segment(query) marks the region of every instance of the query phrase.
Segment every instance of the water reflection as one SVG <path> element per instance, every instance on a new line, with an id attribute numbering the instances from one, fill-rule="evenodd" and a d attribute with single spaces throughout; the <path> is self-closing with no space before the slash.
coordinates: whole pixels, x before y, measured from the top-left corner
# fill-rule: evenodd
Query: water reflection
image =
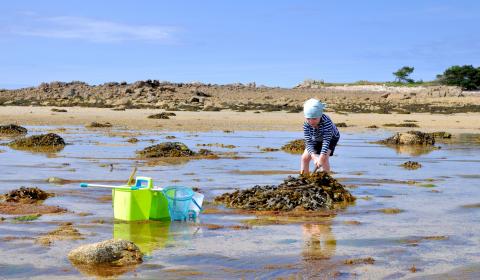
<path id="1" fill-rule="evenodd" d="M 130 222 L 115 221 L 113 229 L 113 239 L 121 239 L 128 240 L 136 244 L 144 255 L 151 255 L 154 250 L 164 248 L 172 239 L 169 233 L 171 221 L 152 221 Z"/>
<path id="2" fill-rule="evenodd" d="M 305 261 L 328 259 L 335 255 L 336 245 L 336 240 L 332 232 L 331 226 L 331 222 L 327 222 L 326 224 L 312 223 L 303 224 L 302 228 L 304 240 L 304 247 L 302 252 L 302 256 Z"/>

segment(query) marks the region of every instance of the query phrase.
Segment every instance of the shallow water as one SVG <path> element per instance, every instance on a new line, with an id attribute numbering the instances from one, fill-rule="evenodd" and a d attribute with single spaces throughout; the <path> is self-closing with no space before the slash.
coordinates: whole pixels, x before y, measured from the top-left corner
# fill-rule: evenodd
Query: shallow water
<path id="1" fill-rule="evenodd" d="M 36 186 L 58 194 L 44 203 L 66 207 L 70 212 L 60 215 L 44 215 L 32 222 L 14 222 L 9 215 L 0 215 L 8 219 L 0 223 L 0 278 L 75 278 L 95 275 L 88 271 L 80 271 L 71 265 L 66 256 L 70 250 L 80 245 L 112 238 L 123 238 L 133 240 L 146 255 L 145 262 L 133 270 L 119 272 L 119 277 L 182 279 L 213 279 L 240 278 L 253 279 L 292 278 L 385 279 L 410 278 L 430 276 L 436 279 L 460 274 L 475 280 L 479 274 L 480 252 L 480 208 L 470 206 L 480 204 L 480 143 L 469 135 L 464 135 L 457 141 L 438 144 L 442 149 L 426 151 L 397 150 L 371 142 L 391 136 L 385 132 L 354 134 L 344 133 L 331 163 L 337 178 L 350 187 L 358 201 L 332 217 L 323 217 L 286 221 L 276 217 L 258 219 L 254 216 L 221 213 L 201 215 L 199 224 L 174 222 L 125 223 L 114 222 L 109 190 L 88 188 L 80 189 L 78 181 L 109 182 L 114 185 L 124 183 L 135 165 L 139 168 L 137 175 L 153 177 L 157 186 L 182 185 L 199 187 L 209 200 L 221 193 L 237 188 L 247 188 L 259 184 L 277 184 L 290 174 L 295 174 L 299 167 L 299 156 L 281 152 L 260 152 L 261 147 L 279 148 L 288 141 L 302 137 L 300 132 L 254 132 L 163 133 L 142 131 L 137 134 L 119 130 L 87 130 L 82 127 L 66 127 L 66 131 L 57 132 L 69 143 L 61 152 L 47 154 L 13 150 L 6 146 L 0 146 L 1 193 L 22 186 Z M 152 162 L 135 159 L 135 151 L 161 141 L 181 141 L 194 150 L 205 148 L 224 153 L 219 160 L 161 161 Z M 55 241 L 51 247 L 38 246 L 33 239 L 56 228 L 59 222 L 73 222 L 86 239 L 71 241 Z M 372 264 L 345 265 L 344 260 L 369 257 L 376 261 Z M 422 168 L 411 171 L 398 166 L 408 160 L 420 161 Z M 64 185 L 48 184 L 45 180 L 53 176 L 75 181 Z M 31 135 L 59 128 L 53 127 L 28 127 Z M 236 145 L 234 149 L 195 146 L 210 143 Z M 386 214 L 379 210 L 387 208 L 401 209 L 399 214 Z M 251 229 L 237 230 L 229 226 L 251 224 Z M 141 141 L 133 144 L 125 141 L 134 136 Z M 204 225 L 219 225 L 224 227 L 215 229 Z M 166 135 L 177 136 L 172 140 L 165 140 Z M 9 139 L 3 138 L 0 143 L 6 143 Z"/>

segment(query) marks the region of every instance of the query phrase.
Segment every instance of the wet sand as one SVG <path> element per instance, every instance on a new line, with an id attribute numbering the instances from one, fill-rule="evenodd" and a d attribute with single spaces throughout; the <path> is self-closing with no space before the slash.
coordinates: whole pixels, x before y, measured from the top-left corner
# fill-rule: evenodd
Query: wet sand
<path id="1" fill-rule="evenodd" d="M 149 119 L 148 116 L 162 112 L 164 110 L 146 109 L 130 109 L 123 111 L 117 111 L 107 108 L 63 107 L 68 112 L 51 112 L 52 107 L 0 106 L 0 124 L 15 123 L 21 125 L 53 125 L 57 126 L 78 125 L 86 125 L 92 122 L 110 122 L 114 128 L 124 128 L 136 130 L 142 129 L 168 131 L 213 131 L 217 130 L 250 131 L 256 130 L 261 131 L 271 130 L 282 131 L 300 131 L 303 120 L 303 113 L 270 112 L 256 113 L 252 111 L 242 112 L 225 111 L 215 112 L 193 112 L 187 111 L 173 112 L 177 115 L 166 119 Z M 441 114 L 418 113 L 406 114 L 376 114 L 356 113 L 340 114 L 332 112 L 326 112 L 335 123 L 345 122 L 348 126 L 340 130 L 356 132 L 372 130 L 366 127 L 374 125 L 384 130 L 393 131 L 419 130 L 428 132 L 437 131 L 447 131 L 451 133 L 480 133 L 480 113 L 466 113 L 445 115 Z M 391 123 L 399 124 L 413 120 L 419 127 L 414 128 L 402 127 L 387 127 L 382 125 Z"/>

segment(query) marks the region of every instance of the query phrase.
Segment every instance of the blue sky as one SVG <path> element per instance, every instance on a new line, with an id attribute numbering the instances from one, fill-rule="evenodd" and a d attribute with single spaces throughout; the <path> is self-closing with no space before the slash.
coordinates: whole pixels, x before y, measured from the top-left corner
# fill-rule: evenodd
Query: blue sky
<path id="1" fill-rule="evenodd" d="M 212 83 L 252 82 L 272 86 L 291 87 L 306 79 L 322 79 L 329 82 L 352 82 L 360 80 L 381 81 L 393 80 L 392 72 L 405 65 L 416 67 L 412 77 L 416 79 L 431 80 L 450 66 L 469 64 L 480 67 L 480 1 L 420 1 L 284 1 L 280 0 L 232 1 L 88 1 L 19 1 L 2 1 L 0 9 L 0 88 L 14 88 L 37 85 L 42 82 L 81 80 L 93 85 L 111 81 L 133 81 L 151 79 L 178 82 L 198 81 Z"/>

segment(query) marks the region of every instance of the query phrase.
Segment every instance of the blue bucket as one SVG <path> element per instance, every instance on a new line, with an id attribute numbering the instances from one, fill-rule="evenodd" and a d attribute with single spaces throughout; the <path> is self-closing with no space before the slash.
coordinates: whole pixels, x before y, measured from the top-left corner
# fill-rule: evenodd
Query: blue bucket
<path id="1" fill-rule="evenodd" d="M 188 212 L 191 201 L 194 194 L 193 190 L 187 187 L 179 186 L 171 186 L 164 188 L 163 192 L 167 200 L 169 213 L 172 221 L 179 220 L 187 220 L 188 216 Z"/>

